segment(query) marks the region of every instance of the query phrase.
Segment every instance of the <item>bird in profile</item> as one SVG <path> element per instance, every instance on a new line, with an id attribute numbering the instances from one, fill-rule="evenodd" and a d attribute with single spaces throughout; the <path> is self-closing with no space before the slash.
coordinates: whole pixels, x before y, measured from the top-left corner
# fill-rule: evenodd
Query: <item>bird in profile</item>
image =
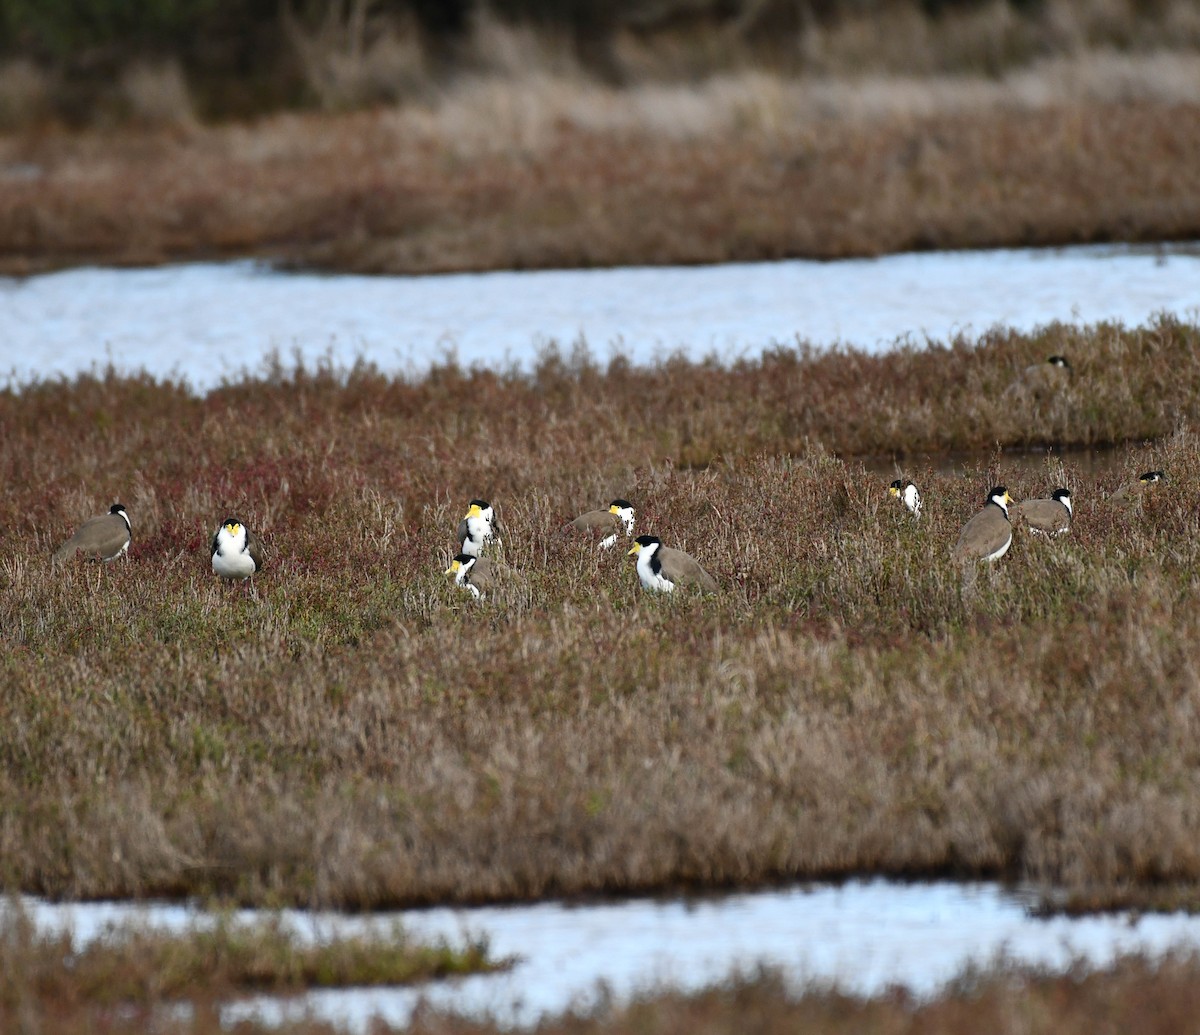
<path id="1" fill-rule="evenodd" d="M 444 574 L 453 575 L 455 584 L 470 592 L 476 600 L 496 589 L 498 585 L 498 572 L 489 559 L 477 557 L 466 553 L 459 553 L 451 562 Z"/>
<path id="2" fill-rule="evenodd" d="M 484 547 L 495 539 L 495 521 L 493 508 L 487 501 L 480 499 L 472 499 L 467 512 L 460 521 L 457 532 L 460 552 L 473 557 L 479 557 Z"/>
<path id="3" fill-rule="evenodd" d="M 1013 501 L 1005 486 L 995 486 L 989 492 L 984 507 L 971 518 L 963 528 L 953 551 L 954 558 L 961 561 L 993 561 L 1002 557 L 1008 550 L 1012 541 L 1012 528 L 1007 507 Z"/>
<path id="4" fill-rule="evenodd" d="M 697 586 L 704 592 L 717 592 L 718 584 L 693 557 L 682 551 L 664 546 L 660 538 L 652 535 L 641 535 L 636 538 L 628 554 L 636 557 L 636 569 L 642 585 L 646 590 L 658 592 L 672 592 L 678 587 Z"/>
<path id="5" fill-rule="evenodd" d="M 213 537 L 211 551 L 213 572 L 224 580 L 241 581 L 247 579 L 263 568 L 263 551 L 260 539 L 236 517 L 227 517 L 216 531 Z"/>
<path id="6" fill-rule="evenodd" d="M 1147 492 L 1153 489 L 1166 480 L 1166 474 L 1161 470 L 1151 470 L 1143 473 L 1136 480 L 1122 485 L 1109 497 L 1110 501 L 1120 504 L 1132 510 L 1140 506 Z"/>
<path id="7" fill-rule="evenodd" d="M 900 499 L 909 511 L 916 517 L 920 516 L 922 501 L 918 489 L 911 480 L 907 481 L 897 479 L 890 484 L 888 490 L 890 494 Z"/>
<path id="8" fill-rule="evenodd" d="M 1068 531 L 1073 519 L 1073 502 L 1071 493 L 1068 489 L 1060 487 L 1053 491 L 1050 498 L 1026 499 L 1014 505 L 1012 514 L 1026 523 L 1031 530 L 1049 536 L 1058 536 Z"/>
<path id="9" fill-rule="evenodd" d="M 92 561 L 111 561 L 120 556 L 126 555 L 131 541 L 131 522 L 123 504 L 114 502 L 108 513 L 88 519 L 53 555 L 54 562 L 62 563 L 79 554 Z"/>
<path id="10" fill-rule="evenodd" d="M 609 549 L 614 545 L 621 534 L 632 535 L 635 516 L 634 507 L 625 499 L 614 499 L 607 510 L 595 510 L 584 513 L 569 523 L 567 527 L 582 533 L 602 536 L 598 544 L 601 549 Z"/>

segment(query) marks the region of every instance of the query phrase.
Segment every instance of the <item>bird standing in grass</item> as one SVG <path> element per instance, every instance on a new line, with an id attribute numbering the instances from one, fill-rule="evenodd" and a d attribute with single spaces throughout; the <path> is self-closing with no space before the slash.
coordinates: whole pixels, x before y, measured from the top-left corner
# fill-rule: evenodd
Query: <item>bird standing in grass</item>
<path id="1" fill-rule="evenodd" d="M 1073 517 L 1073 503 L 1070 491 L 1065 488 L 1056 488 L 1049 499 L 1028 499 L 1014 505 L 1013 514 L 1024 521 L 1032 531 L 1049 536 L 1057 536 L 1069 530 Z"/>
<path id="2" fill-rule="evenodd" d="M 479 499 L 472 499 L 466 514 L 460 521 L 457 534 L 461 553 L 474 557 L 479 557 L 485 545 L 491 543 L 495 537 L 495 522 L 493 509 L 487 501 Z"/>
<path id="3" fill-rule="evenodd" d="M 481 595 L 493 591 L 498 585 L 496 570 L 489 559 L 476 557 L 466 553 L 461 553 L 452 560 L 444 574 L 453 574 L 455 584 L 469 591 L 475 599 L 479 599 Z"/>
<path id="4" fill-rule="evenodd" d="M 640 581 L 646 590 L 658 592 L 672 592 L 678 587 L 697 586 L 704 592 L 717 592 L 718 586 L 716 582 L 693 557 L 682 551 L 664 546 L 658 536 L 642 535 L 637 537 L 628 553 L 636 557 L 636 568 Z"/>
<path id="5" fill-rule="evenodd" d="M 621 534 L 632 535 L 635 516 L 634 508 L 628 501 L 621 499 L 614 499 L 607 510 L 597 510 L 586 512 L 569 523 L 567 527 L 582 533 L 603 535 L 598 545 L 602 549 L 609 549 L 614 545 Z"/>
<path id="6" fill-rule="evenodd" d="M 912 481 L 903 481 L 897 478 L 889 487 L 889 493 L 902 501 L 910 513 L 916 517 L 920 516 L 922 501 L 918 489 Z"/>
<path id="7" fill-rule="evenodd" d="M 83 554 L 87 560 L 106 562 L 127 554 L 131 539 L 131 523 L 125 508 L 122 503 L 114 503 L 107 514 L 88 519 L 54 554 L 52 559 L 57 563 L 62 563 L 79 554 Z"/>
<path id="8" fill-rule="evenodd" d="M 1005 395 L 1026 395 L 1038 401 L 1051 398 L 1065 390 L 1070 384 L 1074 370 L 1066 357 L 1059 355 L 1050 355 L 1045 362 L 1027 366 L 1014 383 L 1006 390 Z"/>
<path id="9" fill-rule="evenodd" d="M 1008 550 L 1012 541 L 1012 528 L 1007 507 L 1013 501 L 1004 486 L 996 486 L 989 492 L 985 506 L 966 523 L 953 550 L 954 557 L 961 561 L 993 561 L 1002 557 Z"/>
<path id="10" fill-rule="evenodd" d="M 1166 480 L 1165 473 L 1161 470 L 1152 470 L 1143 473 L 1135 481 L 1122 485 L 1109 497 L 1110 501 L 1120 504 L 1131 510 L 1137 509 L 1141 504 L 1147 492 Z"/>
<path id="11" fill-rule="evenodd" d="M 262 545 L 257 535 L 247 528 L 238 518 L 228 516 L 217 530 L 212 541 L 212 567 L 215 574 L 226 580 L 240 581 L 247 579 L 263 567 Z"/>

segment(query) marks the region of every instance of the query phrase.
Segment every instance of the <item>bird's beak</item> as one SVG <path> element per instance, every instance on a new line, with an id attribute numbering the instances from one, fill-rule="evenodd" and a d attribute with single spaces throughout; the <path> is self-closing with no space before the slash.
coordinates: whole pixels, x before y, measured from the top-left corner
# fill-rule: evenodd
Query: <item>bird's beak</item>
<path id="1" fill-rule="evenodd" d="M 445 570 L 444 574 L 449 574 L 456 573 L 460 566 L 460 562 L 456 561 L 452 561 L 450 567 Z"/>
<path id="2" fill-rule="evenodd" d="M 889 494 L 894 496 L 899 497 L 900 491 L 894 487 L 889 486 L 888 490 Z"/>
<path id="3" fill-rule="evenodd" d="M 467 518 L 478 517 L 482 514 L 482 512 L 478 505 L 471 505 L 467 514 Z"/>
<path id="4" fill-rule="evenodd" d="M 1005 492 L 1005 502 L 1008 504 L 1015 502 L 1009 493 Z"/>
<path id="5" fill-rule="evenodd" d="M 613 504 L 610 508 L 610 513 L 615 514 L 619 514 L 619 508 Z"/>
<path id="6" fill-rule="evenodd" d="M 634 555 L 638 554 L 641 548 L 640 544 L 636 543 L 632 547 L 628 552 L 627 555 Z"/>

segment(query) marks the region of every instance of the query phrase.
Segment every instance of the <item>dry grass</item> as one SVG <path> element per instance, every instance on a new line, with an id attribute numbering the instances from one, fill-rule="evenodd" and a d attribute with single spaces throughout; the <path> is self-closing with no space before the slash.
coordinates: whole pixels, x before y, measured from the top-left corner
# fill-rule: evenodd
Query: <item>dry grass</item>
<path id="1" fill-rule="evenodd" d="M 24 997 L 43 1000 L 67 1011 L 197 1000 L 226 999 L 254 992 L 294 993 L 311 988 L 400 985 L 494 970 L 507 964 L 489 960 L 486 945 L 477 942 L 462 949 L 411 944 L 398 927 L 361 936 L 337 937 L 316 943 L 302 942 L 281 920 L 271 919 L 251 924 L 218 917 L 209 925 L 198 922 L 180 933 L 128 925 L 113 926 L 87 945 L 78 946 L 70 933 L 40 933 L 18 907 L 0 916 L 0 1021 Z"/>
<path id="2" fill-rule="evenodd" d="M 22 535 L 0 561 L 0 858 L 6 885 L 59 896 L 225 894 L 247 902 L 361 906 L 730 885 L 849 873 L 989 875 L 1052 882 L 1108 902 L 1164 894 L 1193 904 L 1200 860 L 1193 833 L 1200 804 L 1196 588 L 1200 439 L 1186 427 L 1196 405 L 1197 329 L 1167 322 L 1143 331 L 1053 329 L 1043 336 L 996 335 L 980 345 L 883 357 L 778 355 L 731 370 L 676 362 L 650 372 L 547 357 L 532 379 L 443 368 L 412 384 L 367 371 L 275 373 L 197 398 L 148 380 L 100 377 L 0 394 L 2 522 Z M 956 446 L 1031 434 L 984 393 L 1048 351 L 1069 353 L 1083 380 L 1057 411 L 1026 415 L 1090 441 L 1166 435 L 1102 474 L 1066 458 L 1020 472 L 998 454 L 957 475 L 915 469 L 927 510 L 916 525 L 884 493 L 887 481 L 830 452 L 907 446 L 911 438 Z M 631 560 L 554 534 L 568 518 L 619 495 L 636 503 L 640 526 L 695 554 L 723 587 L 714 598 L 653 599 L 639 591 Z M 1019 539 L 1003 562 L 968 585 L 948 556 L 958 529 L 997 480 L 1021 499 L 1065 482 L 1077 498 L 1077 527 L 1061 542 Z M 473 495 L 497 505 L 508 563 L 523 588 L 512 602 L 475 605 L 443 577 L 457 519 Z M 52 571 L 47 556 L 79 520 L 115 499 L 127 504 L 136 532 L 129 562 Z M 271 556 L 252 597 L 216 583 L 205 552 L 216 521 L 232 511 L 263 533 Z M 1127 477 L 1162 467 L 1171 479 L 1136 512 L 1104 500 Z"/>
<path id="3" fill-rule="evenodd" d="M 0 271 L 19 273 L 82 262 L 137 263 L 244 254 L 344 270 L 417 273 L 450 270 L 868 255 L 905 249 L 1190 238 L 1200 234 L 1200 172 L 1191 157 L 1200 149 L 1200 82 L 1188 57 L 1164 54 L 1146 58 L 1091 55 L 1057 60 L 997 81 L 976 78 L 791 81 L 758 72 L 712 79 L 693 90 L 661 85 L 614 91 L 551 75 L 463 82 L 438 99 L 365 114 L 282 116 L 243 125 L 79 134 L 41 132 L 0 138 Z M 178 98 L 145 118 L 171 121 L 187 102 Z M 129 80 L 130 97 L 145 97 L 145 88 Z"/>
<path id="4" fill-rule="evenodd" d="M 940 995 L 924 1002 L 897 990 L 864 1001 L 830 989 L 790 990 L 779 976 L 769 972 L 736 978 L 725 985 L 694 994 L 654 993 L 630 1005 L 601 1007 L 590 1014 L 542 1021 L 535 1030 L 541 1035 L 694 1035 L 811 1033 L 815 1035 L 970 1035 L 980 1031 L 1019 1031 L 1037 1035 L 1093 1035 L 1097 1030 L 1157 1035 L 1193 1032 L 1200 1005 L 1200 966 L 1194 956 L 1178 954 L 1157 962 L 1130 956 L 1099 971 L 1079 964 L 1062 976 L 1049 976 L 1005 963 L 963 974 Z M 43 965 L 40 945 L 31 953 L 9 947 L 5 959 L 19 969 L 0 975 L 0 1020 L 8 1031 L 53 1031 L 67 1035 L 103 1030 L 114 1035 L 152 1030 L 166 1035 L 224 1033 L 218 1001 L 192 998 L 186 1011 L 167 1001 L 115 1004 L 110 997 L 89 996 L 64 957 L 46 959 L 36 980 L 24 968 Z M 455 1019 L 421 1010 L 406 1030 L 414 1035 L 485 1035 L 510 1029 L 492 1022 Z M 331 1032 L 331 1027 L 306 1019 L 267 1028 L 288 1035 Z M 236 1031 L 247 1033 L 265 1030 L 254 1022 L 239 1021 Z M 394 1030 L 376 1021 L 370 1029 L 381 1033 Z"/>

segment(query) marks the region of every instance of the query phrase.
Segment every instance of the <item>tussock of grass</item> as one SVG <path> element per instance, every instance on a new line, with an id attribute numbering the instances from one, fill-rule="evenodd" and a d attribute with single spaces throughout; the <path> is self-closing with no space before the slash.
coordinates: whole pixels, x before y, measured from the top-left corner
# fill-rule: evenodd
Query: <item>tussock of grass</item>
<path id="1" fill-rule="evenodd" d="M 115 926 L 83 947 L 75 947 L 70 933 L 40 934 L 19 909 L 6 911 L 0 922 L 0 1010 L 20 994 L 32 994 L 65 1007 L 107 1006 L 200 998 L 221 999 L 257 991 L 284 993 L 323 987 L 397 985 L 497 969 L 484 944 L 474 943 L 461 950 L 411 944 L 400 928 L 309 944 L 300 941 L 279 919 L 246 924 L 221 917 L 211 926 L 196 924 L 180 933 L 128 925 Z"/>
<path id="2" fill-rule="evenodd" d="M 1195 885 L 1200 873 L 1193 819 L 1200 804 L 1196 584 L 1200 440 L 1186 425 L 1196 401 L 1196 327 L 1164 321 L 1144 330 L 1064 328 L 880 357 L 781 353 L 730 369 L 674 361 L 653 372 L 548 355 L 533 378 L 443 368 L 412 384 L 366 370 L 275 372 L 198 397 L 146 379 L 100 376 L 0 393 L 2 522 L 20 535 L 0 562 L 0 875 L 8 886 L 66 897 L 223 893 L 248 902 L 368 906 L 740 884 L 853 873 L 988 875 L 1055 882 L 1110 901 Z M 1082 442 L 1164 435 L 1101 472 L 1064 457 L 1018 470 L 997 452 L 959 475 L 912 469 L 926 502 L 917 523 L 885 493 L 889 481 L 834 453 L 1044 436 Z M 638 506 L 638 527 L 694 554 L 723 587 L 717 596 L 657 599 L 640 592 L 631 559 L 555 533 L 572 516 L 620 495 Z M 968 585 L 948 554 L 959 529 L 997 481 L 1021 498 L 1069 485 L 1078 510 L 1070 536 L 1048 543 L 1019 532 L 1011 553 Z M 476 495 L 496 504 L 506 562 L 522 580 L 514 599 L 477 605 L 443 577 L 464 505 Z M 119 496 L 135 524 L 129 562 L 51 570 L 48 555 L 77 522 Z M 249 597 L 211 575 L 207 548 L 215 522 L 232 511 L 263 534 L 269 558 Z M 1026 365 L 1053 351 L 1070 355 L 1078 378 L 1064 399 L 1017 421 L 993 396 Z M 1120 483 L 1154 467 L 1170 476 L 1134 509 L 1106 501 Z"/>

